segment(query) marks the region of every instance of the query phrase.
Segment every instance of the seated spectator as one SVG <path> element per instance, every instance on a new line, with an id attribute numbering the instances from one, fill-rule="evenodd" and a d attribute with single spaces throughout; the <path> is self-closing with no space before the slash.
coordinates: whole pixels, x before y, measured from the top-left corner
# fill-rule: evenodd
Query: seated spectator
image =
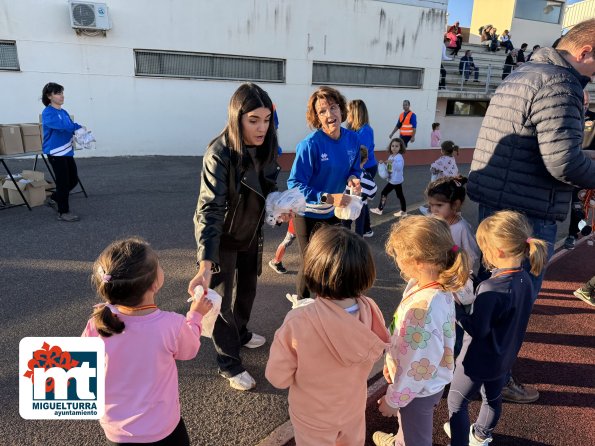
<path id="1" fill-rule="evenodd" d="M 462 57 L 459 64 L 459 73 L 464 75 L 465 81 L 469 80 L 470 74 L 473 70 L 474 74 L 474 82 L 479 82 L 478 78 L 479 76 L 479 71 L 477 66 L 475 66 L 471 51 L 467 50 L 465 53 L 465 56 Z"/>
<path id="2" fill-rule="evenodd" d="M 491 30 L 493 27 L 492 25 L 487 25 L 483 27 L 480 27 L 479 31 L 480 35 L 480 40 L 482 45 L 486 45 L 489 49 L 489 44 L 491 43 L 490 34 L 489 34 Z"/>
<path id="3" fill-rule="evenodd" d="M 488 50 L 492 52 L 496 52 L 497 51 L 499 46 L 498 35 L 496 32 L 497 28 L 492 27 L 489 33 L 489 45 Z"/>
<path id="4" fill-rule="evenodd" d="M 517 64 L 520 64 L 526 62 L 524 54 L 524 52 L 526 49 L 528 45 L 527 43 L 523 43 L 517 53 Z"/>
<path id="5" fill-rule="evenodd" d="M 506 58 L 505 63 L 503 69 L 502 80 L 504 80 L 512 71 L 514 69 L 517 67 L 517 59 L 516 59 L 518 51 L 516 50 L 512 50 L 508 55 Z"/>
<path id="6" fill-rule="evenodd" d="M 532 50 L 532 51 L 528 56 L 526 60 L 526 62 L 529 62 L 531 59 L 535 52 L 541 48 L 540 45 L 535 45 Z"/>
<path id="7" fill-rule="evenodd" d="M 506 54 L 514 49 L 514 47 L 510 39 L 510 34 L 508 30 L 504 30 L 503 34 L 500 37 L 500 46 L 505 48 L 505 54 Z"/>
<path id="8" fill-rule="evenodd" d="M 450 26 L 447 31 L 447 35 L 451 39 L 451 43 L 448 48 L 452 48 L 450 56 L 457 56 L 458 52 L 461 48 L 462 44 L 462 38 L 461 29 L 457 20 L 454 25 Z M 454 47 L 452 46 L 454 43 Z"/>
<path id="9" fill-rule="evenodd" d="M 442 63 L 440 67 L 440 72 L 439 89 L 445 89 L 446 87 L 446 77 L 447 73 L 445 68 L 444 67 Z M 447 56 L 446 51 L 446 45 L 450 42 L 449 38 L 445 36 L 444 39 L 442 47 L 442 61 L 451 61 L 454 59 L 452 58 Z"/>

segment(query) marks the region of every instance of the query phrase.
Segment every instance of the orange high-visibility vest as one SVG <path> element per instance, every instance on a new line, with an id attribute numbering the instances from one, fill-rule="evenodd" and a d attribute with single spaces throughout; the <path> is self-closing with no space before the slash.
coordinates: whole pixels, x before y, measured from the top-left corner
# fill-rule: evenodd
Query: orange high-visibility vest
<path id="1" fill-rule="evenodd" d="M 401 113 L 399 117 L 399 121 L 401 124 L 400 131 L 400 135 L 403 136 L 413 136 L 413 132 L 414 128 L 412 124 L 410 122 L 411 117 L 414 113 L 410 111 L 407 115 L 408 116 L 404 117 L 404 112 Z"/>

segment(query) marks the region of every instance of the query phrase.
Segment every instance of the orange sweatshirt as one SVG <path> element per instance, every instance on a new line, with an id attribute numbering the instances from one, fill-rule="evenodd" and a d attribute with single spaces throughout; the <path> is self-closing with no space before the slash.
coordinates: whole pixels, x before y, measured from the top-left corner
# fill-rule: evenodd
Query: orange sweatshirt
<path id="1" fill-rule="evenodd" d="M 275 335 L 265 373 L 267 379 L 277 388 L 289 388 L 289 406 L 290 414 L 306 425 L 316 428 L 325 428 L 341 424 L 351 419 L 365 417 L 367 378 L 374 364 L 389 345 L 390 339 L 382 314 L 373 300 L 362 295 L 358 300 L 359 310 L 354 316 L 328 299 L 316 298 L 313 303 L 290 311 Z"/>

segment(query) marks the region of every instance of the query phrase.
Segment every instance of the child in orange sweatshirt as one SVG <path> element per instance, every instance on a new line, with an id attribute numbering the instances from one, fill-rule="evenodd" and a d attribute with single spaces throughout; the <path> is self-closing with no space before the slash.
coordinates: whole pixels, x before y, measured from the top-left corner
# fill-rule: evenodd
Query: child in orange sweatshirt
<path id="1" fill-rule="evenodd" d="M 374 364 L 388 347 L 389 337 L 382 314 L 373 300 L 361 294 L 371 287 L 375 279 L 375 266 L 369 247 L 361 237 L 343 227 L 325 226 L 316 231 L 309 243 L 304 256 L 304 276 L 308 287 L 317 297 L 313 302 L 290 311 L 275 335 L 265 373 L 268 380 L 277 388 L 289 388 L 289 413 L 294 429 L 296 446 L 329 446 L 339 444 L 346 446 L 363 446 L 365 442 L 365 411 L 368 376 Z"/>

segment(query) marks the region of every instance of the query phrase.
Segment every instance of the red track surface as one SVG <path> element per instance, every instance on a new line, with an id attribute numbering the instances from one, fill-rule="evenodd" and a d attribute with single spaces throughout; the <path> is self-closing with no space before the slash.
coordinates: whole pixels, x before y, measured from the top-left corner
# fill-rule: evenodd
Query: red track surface
<path id="1" fill-rule="evenodd" d="M 570 446 L 595 444 L 595 308 L 574 297 L 572 293 L 595 273 L 595 247 L 582 242 L 576 249 L 555 260 L 549 267 L 540 295 L 535 305 L 526 337 L 513 373 L 521 382 L 536 387 L 541 395 L 537 402 L 527 405 L 504 403 L 502 416 L 495 431 L 493 444 L 499 446 Z M 371 404 L 367 411 L 368 445 L 372 445 L 371 436 L 374 431 L 396 432 L 396 419 L 387 419 L 378 414 L 375 404 Z M 450 442 L 441 427 L 448 418 L 447 401 L 443 398 L 435 413 L 434 430 L 434 445 L 446 445 Z M 479 402 L 473 402 L 470 407 L 471 418 L 477 415 Z"/>

